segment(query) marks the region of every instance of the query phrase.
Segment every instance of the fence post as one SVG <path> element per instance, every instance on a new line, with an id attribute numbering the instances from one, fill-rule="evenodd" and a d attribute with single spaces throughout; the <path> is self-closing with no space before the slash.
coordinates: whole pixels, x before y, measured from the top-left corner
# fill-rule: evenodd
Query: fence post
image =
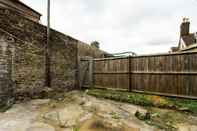
<path id="1" fill-rule="evenodd" d="M 89 61 L 89 84 L 90 88 L 93 88 L 94 84 L 93 83 L 93 58 L 90 58 Z"/>
<path id="2" fill-rule="evenodd" d="M 131 74 L 132 76 L 131 71 L 131 56 L 129 54 L 128 61 L 128 66 L 129 70 L 128 68 L 129 72 L 128 75 L 129 75 L 128 79 L 129 77 L 129 90 L 131 93 L 132 89 L 132 79 L 131 81 L 132 77 Z"/>

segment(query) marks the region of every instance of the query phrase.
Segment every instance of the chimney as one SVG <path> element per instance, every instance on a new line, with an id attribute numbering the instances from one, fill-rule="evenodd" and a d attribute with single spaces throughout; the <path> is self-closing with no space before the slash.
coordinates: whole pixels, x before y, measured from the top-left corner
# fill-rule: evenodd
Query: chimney
<path id="1" fill-rule="evenodd" d="M 189 35 L 190 29 L 190 23 L 188 18 L 183 18 L 183 21 L 181 25 L 180 35 L 183 36 Z"/>

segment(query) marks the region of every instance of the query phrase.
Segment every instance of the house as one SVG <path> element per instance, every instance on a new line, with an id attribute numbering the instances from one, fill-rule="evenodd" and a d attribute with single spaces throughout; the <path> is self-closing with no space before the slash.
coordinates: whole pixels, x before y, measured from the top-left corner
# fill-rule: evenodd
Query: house
<path id="1" fill-rule="evenodd" d="M 0 0 L 0 8 L 12 10 L 29 19 L 35 22 L 39 22 L 40 21 L 40 17 L 42 16 L 41 14 L 25 4 L 19 0 Z"/>
<path id="2" fill-rule="evenodd" d="M 180 31 L 180 37 L 178 45 L 178 47 L 172 47 L 171 50 L 172 52 L 183 51 L 197 51 L 197 35 L 196 31 L 195 33 L 190 33 L 190 22 L 188 18 L 184 18 L 182 24 L 181 22 Z"/>

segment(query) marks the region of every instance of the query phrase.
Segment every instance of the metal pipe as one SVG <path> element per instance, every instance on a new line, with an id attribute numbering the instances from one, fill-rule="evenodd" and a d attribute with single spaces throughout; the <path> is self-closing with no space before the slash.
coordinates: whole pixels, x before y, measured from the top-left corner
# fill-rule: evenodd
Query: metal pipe
<path id="1" fill-rule="evenodd" d="M 46 55 L 45 53 L 46 57 L 46 63 L 45 67 L 46 69 L 46 73 L 45 86 L 50 87 L 51 87 L 51 77 L 50 62 L 50 0 L 48 0 L 47 3 L 47 24 L 48 22 L 47 27 L 47 36 L 46 51 Z"/>

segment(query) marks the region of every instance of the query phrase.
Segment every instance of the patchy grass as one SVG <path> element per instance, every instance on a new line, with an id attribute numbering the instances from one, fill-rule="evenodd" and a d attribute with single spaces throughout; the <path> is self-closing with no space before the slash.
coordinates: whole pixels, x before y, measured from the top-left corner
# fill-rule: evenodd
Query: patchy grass
<path id="1" fill-rule="evenodd" d="M 73 131 L 79 131 L 81 130 L 77 127 L 73 127 Z"/>
<path id="2" fill-rule="evenodd" d="M 196 120 L 191 119 L 188 114 L 197 115 L 197 100 L 180 99 L 176 98 L 163 97 L 159 96 L 151 95 L 147 95 L 122 91 L 109 90 L 97 89 L 92 89 L 90 90 L 86 90 L 87 94 L 92 95 L 96 97 L 109 99 L 117 101 L 130 103 L 138 105 L 143 106 L 147 109 L 147 113 L 143 114 L 143 113 L 137 111 L 135 115 L 138 119 L 144 121 L 148 124 L 164 130 L 171 131 L 176 131 L 177 129 L 177 124 L 184 122 L 188 123 L 192 125 L 192 124 L 196 125 Z M 112 115 L 116 116 L 116 113 Z M 161 108 L 165 108 L 166 109 L 161 109 Z"/>
<path id="3" fill-rule="evenodd" d="M 12 105 L 0 105 L 0 112 L 2 113 L 6 111 L 12 107 Z"/>
<path id="4" fill-rule="evenodd" d="M 179 119 L 183 120 L 183 116 L 178 115 L 178 117 L 174 115 L 172 115 L 170 111 L 169 113 L 168 111 L 164 113 L 161 112 L 161 110 L 158 110 L 156 111 L 151 108 L 150 107 L 147 113 L 142 113 L 138 111 L 136 111 L 135 116 L 140 120 L 145 121 L 145 123 L 150 124 L 148 125 L 154 126 L 160 129 L 168 131 L 175 131 L 177 130 L 175 126 L 177 122 L 176 119 L 178 119 L 179 121 Z M 173 114 L 175 113 L 176 114 L 174 111 Z"/>
<path id="5" fill-rule="evenodd" d="M 144 121 L 148 124 L 159 128 L 168 131 L 176 131 L 181 127 L 179 126 L 180 124 L 187 125 L 196 125 L 197 121 L 197 119 L 194 117 L 190 117 L 193 115 L 189 113 L 185 113 L 174 110 L 162 109 L 158 108 L 154 108 L 150 107 L 152 108 L 148 108 L 148 112 L 152 115 L 150 115 L 150 119 Z"/>
<path id="6" fill-rule="evenodd" d="M 4 99 L 0 100 L 0 112 L 5 112 L 6 111 L 12 107 L 14 103 L 14 99 L 8 99 L 8 101 L 5 97 Z"/>
<path id="7" fill-rule="evenodd" d="M 162 110 L 154 108 L 149 108 L 149 111 L 151 115 L 150 119 L 145 121 L 147 124 L 155 126 L 161 129 L 163 129 L 169 131 L 176 131 L 177 129 L 176 125 L 181 122 L 186 121 L 187 121 L 188 117 L 186 114 L 178 112 L 171 110 Z"/>
<path id="8" fill-rule="evenodd" d="M 189 112 L 193 113 L 197 115 L 197 100 L 190 100 L 175 98 L 164 97 L 152 95 L 147 95 L 136 93 L 127 92 L 121 91 L 110 90 L 96 89 L 92 89 L 87 91 L 87 94 L 102 98 L 111 99 L 117 101 L 130 103 L 142 106 L 149 107 L 156 107 L 163 108 L 172 109 L 180 111 Z"/>
<path id="9" fill-rule="evenodd" d="M 179 108 L 179 110 L 184 110 L 182 111 L 186 110 L 187 112 L 187 110 L 195 114 L 197 114 L 197 100 L 193 100 L 179 99 L 172 99 L 168 98 L 168 100 L 172 102 L 175 106 Z"/>
<path id="10" fill-rule="evenodd" d="M 114 119 L 120 119 L 119 113 L 118 115 L 116 112 L 112 112 L 109 114 L 112 115 L 113 120 Z"/>

